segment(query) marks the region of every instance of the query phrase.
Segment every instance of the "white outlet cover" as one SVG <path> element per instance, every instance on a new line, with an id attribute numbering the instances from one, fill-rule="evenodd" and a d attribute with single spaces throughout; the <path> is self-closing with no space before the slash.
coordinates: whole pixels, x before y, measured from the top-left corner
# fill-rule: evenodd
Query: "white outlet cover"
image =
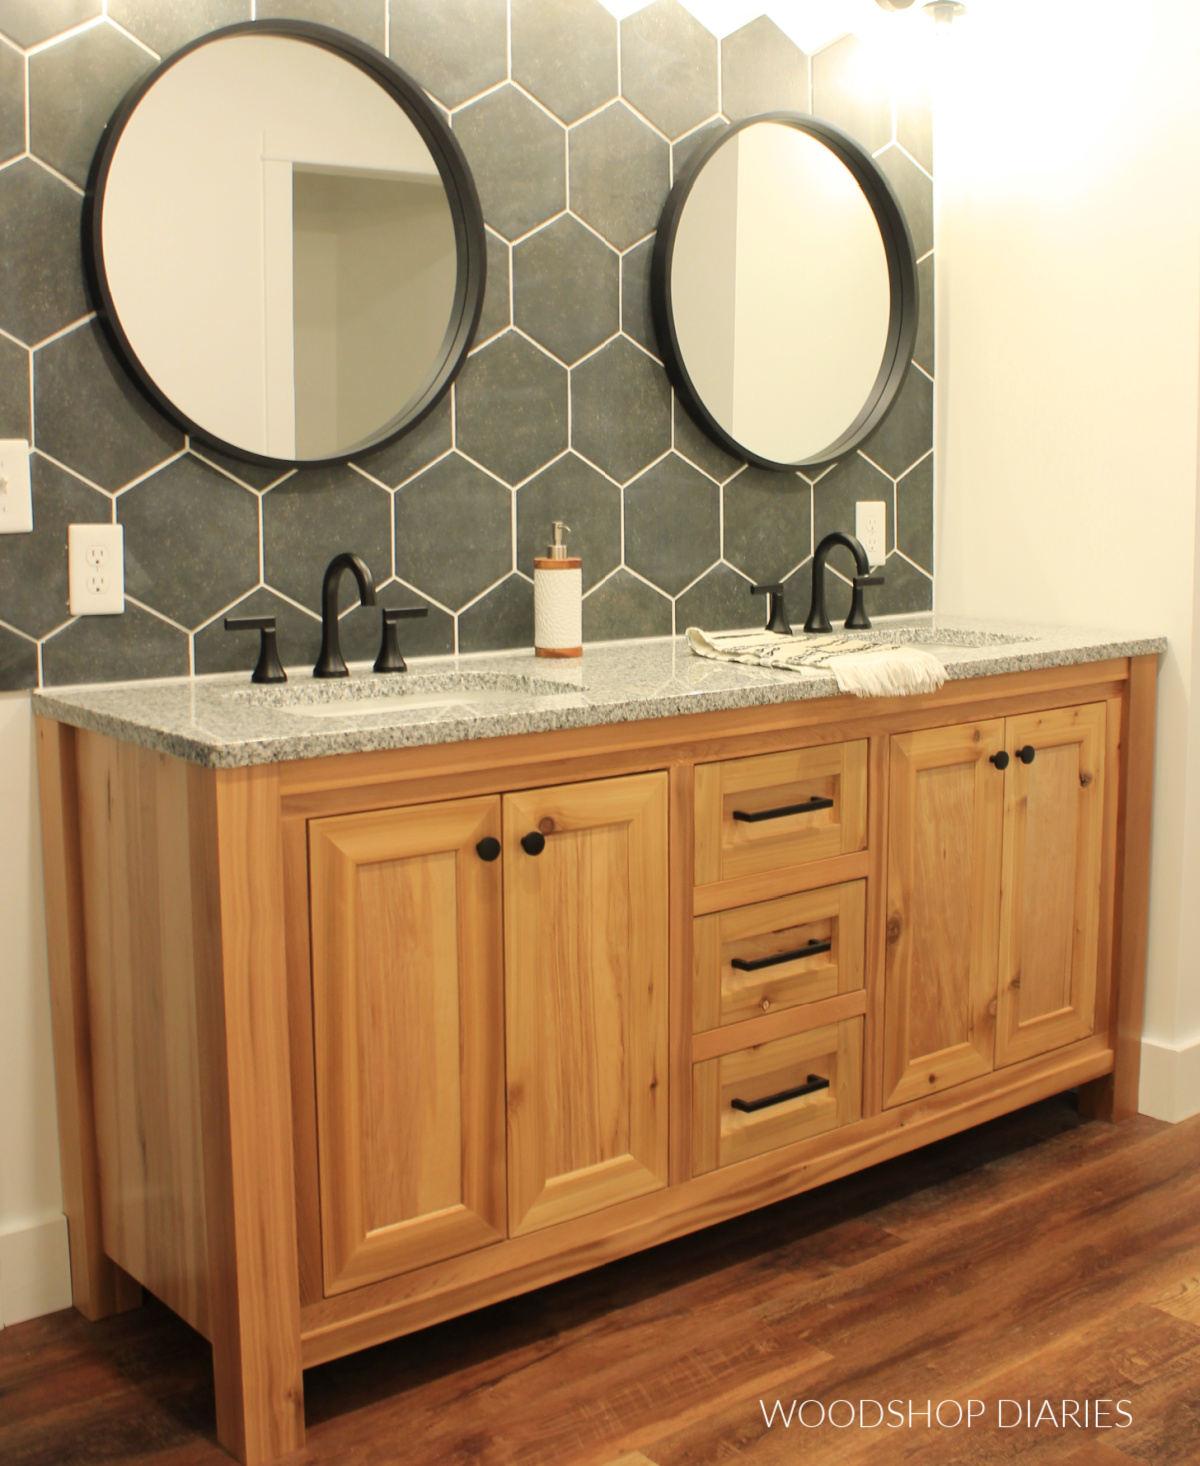
<path id="1" fill-rule="evenodd" d="M 73 524 L 68 526 L 70 613 L 77 616 L 123 614 L 125 609 L 124 588 L 123 525 L 110 524 Z"/>
<path id="2" fill-rule="evenodd" d="M 0 439 L 0 534 L 32 532 L 33 526 L 29 457 L 30 453 L 29 442 L 23 439 Z"/>
<path id="3" fill-rule="evenodd" d="M 856 506 L 856 521 L 855 534 L 865 548 L 871 567 L 877 567 L 886 562 L 886 501 L 857 501 Z"/>

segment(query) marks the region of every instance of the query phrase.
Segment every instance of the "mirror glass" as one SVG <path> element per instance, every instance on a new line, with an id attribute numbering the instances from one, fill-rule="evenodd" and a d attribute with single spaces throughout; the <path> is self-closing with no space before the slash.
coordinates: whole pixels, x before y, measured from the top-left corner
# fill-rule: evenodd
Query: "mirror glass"
<path id="1" fill-rule="evenodd" d="M 889 377 L 897 342 L 892 265 L 877 206 L 838 150 L 793 123 L 763 119 L 731 131 L 683 183 L 684 196 L 674 221 L 666 281 L 671 343 L 690 398 L 720 431 L 726 444 L 754 461 L 785 468 L 817 462 L 846 447 L 847 433 L 871 416 L 880 387 Z M 893 198 L 905 242 L 907 234 Z"/>
<path id="2" fill-rule="evenodd" d="M 346 56 L 298 35 L 226 33 L 181 55 L 158 74 L 127 116 L 107 159 L 95 243 L 109 320 L 169 411 L 203 436 L 244 454 L 288 461 L 323 460 L 345 455 L 390 436 L 426 400 L 458 337 L 463 304 L 455 215 L 439 165 L 417 126 L 392 94 Z"/>

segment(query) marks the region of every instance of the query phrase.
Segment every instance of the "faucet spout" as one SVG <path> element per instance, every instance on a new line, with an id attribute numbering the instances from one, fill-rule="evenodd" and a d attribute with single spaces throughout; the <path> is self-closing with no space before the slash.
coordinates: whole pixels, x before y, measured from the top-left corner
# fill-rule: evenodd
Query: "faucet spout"
<path id="1" fill-rule="evenodd" d="M 824 537 L 818 546 L 813 560 L 812 583 L 812 598 L 804 629 L 808 633 L 829 633 L 832 629 L 825 607 L 825 571 L 829 553 L 839 545 L 850 550 L 855 559 L 856 573 L 853 579 L 853 596 L 850 614 L 845 623 L 845 629 L 870 629 L 870 622 L 866 615 L 863 600 L 863 587 L 884 584 L 884 576 L 871 576 L 867 552 L 861 542 L 853 535 L 836 530 Z"/>
<path id="2" fill-rule="evenodd" d="M 370 569 L 361 557 L 349 552 L 342 552 L 331 560 L 325 571 L 322 588 L 322 642 L 320 654 L 312 675 L 319 678 L 348 677 L 348 670 L 340 649 L 338 611 L 339 593 L 342 574 L 349 569 L 356 579 L 361 605 L 374 605 L 376 601 L 374 581 Z"/>

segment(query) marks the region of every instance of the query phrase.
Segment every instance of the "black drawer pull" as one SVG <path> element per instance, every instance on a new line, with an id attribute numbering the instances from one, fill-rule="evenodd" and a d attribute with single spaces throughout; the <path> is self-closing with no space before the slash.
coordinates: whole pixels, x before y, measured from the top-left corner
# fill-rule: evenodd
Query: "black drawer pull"
<path id="1" fill-rule="evenodd" d="M 814 797 L 803 803 L 754 812 L 734 810 L 732 816 L 734 820 L 752 823 L 794 815 L 813 812 L 833 807 L 834 800 L 822 797 Z"/>
<path id="2" fill-rule="evenodd" d="M 540 855 L 544 849 L 546 843 L 544 835 L 540 831 L 534 830 L 521 837 L 520 844 L 527 854 L 534 856 Z"/>
<path id="3" fill-rule="evenodd" d="M 480 858 L 486 862 L 491 862 L 497 859 L 501 852 L 501 845 L 499 840 L 490 836 L 482 839 L 476 844 L 476 851 Z"/>
<path id="4" fill-rule="evenodd" d="M 803 957 L 829 952 L 831 948 L 831 940 L 820 941 L 813 939 L 804 947 L 757 959 L 749 959 L 735 958 L 731 960 L 731 967 L 742 972 L 753 972 Z"/>
<path id="5" fill-rule="evenodd" d="M 1008 767 L 1010 760 L 1008 753 L 1002 750 L 991 756 L 990 760 L 997 769 L 1003 771 Z"/>
<path id="6" fill-rule="evenodd" d="M 809 1074 L 806 1084 L 755 1100 L 747 1101 L 735 1098 L 730 1101 L 731 1108 L 744 1113 L 752 1113 L 797 1097 L 829 1087 L 829 1080 L 820 1076 Z"/>
<path id="7" fill-rule="evenodd" d="M 1027 745 L 1023 747 L 1015 750 L 1014 756 L 1027 766 L 1035 760 L 1036 750 L 1032 745 Z"/>

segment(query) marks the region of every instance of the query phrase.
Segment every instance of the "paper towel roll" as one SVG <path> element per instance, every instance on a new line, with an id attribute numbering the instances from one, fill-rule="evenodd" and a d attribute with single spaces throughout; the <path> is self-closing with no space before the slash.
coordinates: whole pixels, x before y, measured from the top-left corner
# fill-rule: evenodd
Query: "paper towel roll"
<path id="1" fill-rule="evenodd" d="M 535 650 L 538 656 L 567 657 L 582 655 L 582 577 L 581 560 L 577 558 L 539 558 L 534 561 Z"/>

